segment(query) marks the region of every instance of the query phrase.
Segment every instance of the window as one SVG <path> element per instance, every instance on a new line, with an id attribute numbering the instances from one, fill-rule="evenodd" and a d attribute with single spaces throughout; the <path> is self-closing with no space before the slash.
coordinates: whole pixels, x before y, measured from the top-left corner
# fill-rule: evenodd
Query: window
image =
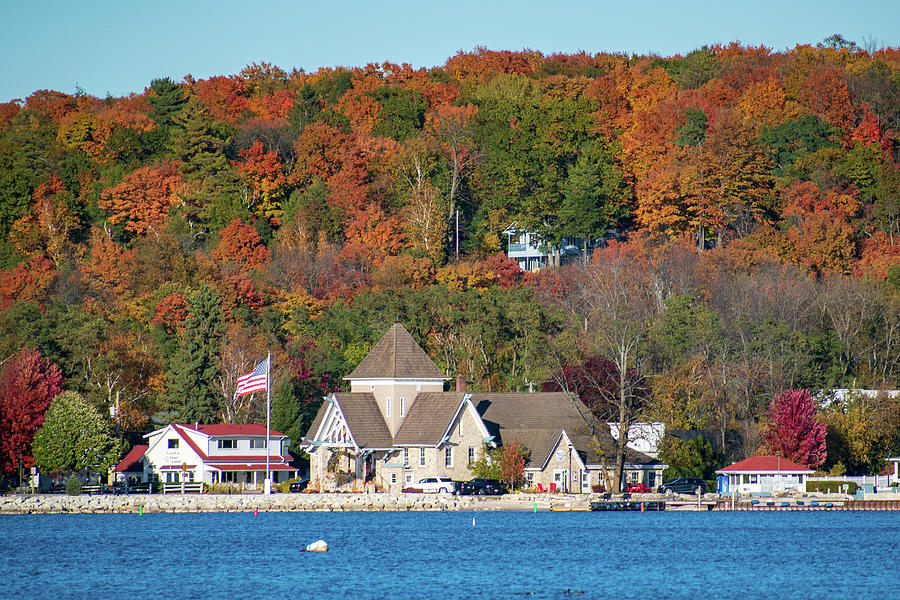
<path id="1" fill-rule="evenodd" d="M 468 447 L 468 465 L 472 465 L 475 461 L 475 448 L 473 447 Z"/>
<path id="2" fill-rule="evenodd" d="M 237 440 L 233 439 L 218 439 L 218 449 L 237 449 Z"/>
<path id="3" fill-rule="evenodd" d="M 169 483 L 178 483 L 179 481 L 179 473 L 175 471 L 171 471 L 166 473 L 166 482 Z"/>
<path id="4" fill-rule="evenodd" d="M 757 474 L 751 474 L 750 477 L 750 482 L 751 484 L 755 484 L 758 482 L 757 477 L 758 477 Z"/>
<path id="5" fill-rule="evenodd" d="M 409 449 L 404 447 L 403 452 L 403 466 L 409 466 Z"/>
<path id="6" fill-rule="evenodd" d="M 419 451 L 419 466 L 424 467 L 426 463 L 425 462 L 425 448 L 420 448 Z"/>
<path id="7" fill-rule="evenodd" d="M 405 483 L 408 484 L 412 483 L 412 474 L 410 473 L 406 473 L 405 476 Z"/>
<path id="8" fill-rule="evenodd" d="M 251 449 L 266 449 L 266 439 L 250 439 L 250 445 Z"/>
<path id="9" fill-rule="evenodd" d="M 391 402 L 389 397 L 387 398 L 386 399 L 386 407 L 385 411 L 386 413 L 386 417 L 390 417 L 391 415 Z"/>
<path id="10" fill-rule="evenodd" d="M 402 396 L 400 399 L 400 416 L 404 418 L 405 412 L 405 400 Z"/>
<path id="11" fill-rule="evenodd" d="M 177 439 L 169 439 L 168 442 L 168 448 L 171 449 L 175 449 L 179 448 L 179 440 Z"/>
<path id="12" fill-rule="evenodd" d="M 390 481 L 393 485 L 394 484 L 397 482 L 397 477 L 396 473 L 391 473 L 390 477 Z"/>
<path id="13" fill-rule="evenodd" d="M 743 484 L 747 484 L 750 482 L 748 474 L 743 474 L 742 476 L 741 474 Z"/>
<path id="14" fill-rule="evenodd" d="M 453 467 L 452 447 L 447 447 L 445 450 L 445 467 Z"/>
<path id="15" fill-rule="evenodd" d="M 526 482 L 526 486 L 529 487 L 533 487 L 534 483 L 534 473 L 529 471 L 525 473 Z"/>
<path id="16" fill-rule="evenodd" d="M 803 483 L 803 476 L 804 475 L 800 474 L 798 476 L 798 483 Z"/>

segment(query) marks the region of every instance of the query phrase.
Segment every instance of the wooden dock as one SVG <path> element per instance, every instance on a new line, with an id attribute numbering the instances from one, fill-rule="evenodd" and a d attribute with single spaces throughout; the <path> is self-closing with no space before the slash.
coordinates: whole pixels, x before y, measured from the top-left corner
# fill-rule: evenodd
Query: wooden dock
<path id="1" fill-rule="evenodd" d="M 718 500 L 712 510 L 720 511 L 770 511 L 849 510 L 860 511 L 864 510 L 879 511 L 889 511 L 900 510 L 900 500 L 841 500 L 819 501 L 768 499 L 761 499 L 755 503 L 744 500 L 737 502 L 732 506 L 731 500 Z"/>

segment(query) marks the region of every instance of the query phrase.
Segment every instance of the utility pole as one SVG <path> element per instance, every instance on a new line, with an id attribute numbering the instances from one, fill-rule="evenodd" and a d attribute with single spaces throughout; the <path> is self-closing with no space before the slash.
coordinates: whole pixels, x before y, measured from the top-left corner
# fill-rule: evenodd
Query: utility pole
<path id="1" fill-rule="evenodd" d="M 455 212 L 456 224 L 455 244 L 456 246 L 455 250 L 456 258 L 456 262 L 460 261 L 459 260 L 459 212 L 457 208 Z"/>

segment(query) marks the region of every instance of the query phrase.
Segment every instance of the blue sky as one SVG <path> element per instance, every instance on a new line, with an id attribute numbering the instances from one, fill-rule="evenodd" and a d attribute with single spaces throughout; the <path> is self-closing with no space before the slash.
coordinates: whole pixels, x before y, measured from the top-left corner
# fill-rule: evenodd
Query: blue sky
<path id="1" fill-rule="evenodd" d="M 41 88 L 74 93 L 77 86 L 93 96 L 140 94 L 153 78 L 168 77 L 178 81 L 190 73 L 196 78 L 235 74 L 252 62 L 268 61 L 288 71 L 294 67 L 314 71 L 320 67 L 358 66 L 387 60 L 422 67 L 440 66 L 457 51 L 481 46 L 496 49 L 594 53 L 604 51 L 668 56 L 687 53 L 705 44 L 739 41 L 751 45 L 765 45 L 777 51 L 808 43 L 814 44 L 835 32 L 862 45 L 868 39 L 882 46 L 900 46 L 900 0 L 850 0 L 658 1 L 559 0 L 553 1 L 466 0 L 397 2 L 387 0 L 314 2 L 281 0 L 233 1 L 173 0 L 12 0 L 17 4 L 5 7 L 0 47 L 0 102 L 24 97 Z"/>

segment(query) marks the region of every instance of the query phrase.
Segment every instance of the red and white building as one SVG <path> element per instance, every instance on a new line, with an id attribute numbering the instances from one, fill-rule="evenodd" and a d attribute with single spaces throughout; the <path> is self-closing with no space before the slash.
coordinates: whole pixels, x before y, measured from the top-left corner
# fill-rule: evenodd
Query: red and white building
<path id="1" fill-rule="evenodd" d="M 721 494 L 743 494 L 781 492 L 792 489 L 805 492 L 806 478 L 813 474 L 813 470 L 780 457 L 757 455 L 731 465 L 717 471 L 717 491 Z"/>
<path id="2" fill-rule="evenodd" d="M 172 424 L 145 435 L 148 444 L 136 446 L 113 470 L 118 481 L 133 477 L 141 482 L 158 481 L 173 483 L 179 482 L 232 483 L 248 487 L 262 487 L 266 478 L 267 432 L 265 426 L 256 424 L 234 425 L 219 424 L 203 425 Z M 270 451 L 269 460 L 273 483 L 277 483 L 297 476 L 297 470 L 289 464 L 293 459 L 288 453 L 290 438 L 278 432 L 269 430 Z"/>

